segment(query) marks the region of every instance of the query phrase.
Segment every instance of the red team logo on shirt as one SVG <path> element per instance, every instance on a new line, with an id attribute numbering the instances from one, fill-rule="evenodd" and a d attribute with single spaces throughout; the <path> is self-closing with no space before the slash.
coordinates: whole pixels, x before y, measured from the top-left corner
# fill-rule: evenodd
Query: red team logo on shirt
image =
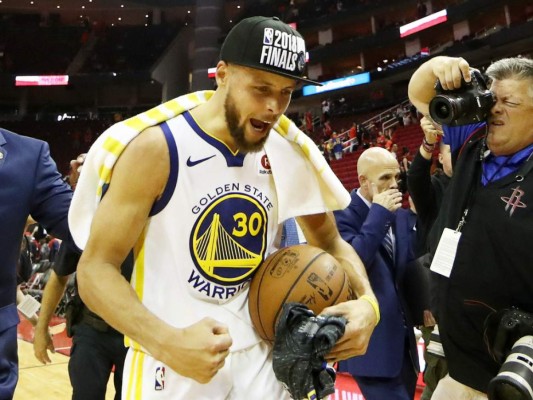
<path id="1" fill-rule="evenodd" d="M 270 170 L 271 169 L 269 161 L 267 155 L 263 155 L 261 159 L 261 163 L 262 167 L 268 170 Z"/>
<path id="2" fill-rule="evenodd" d="M 270 174 L 272 173 L 270 163 L 266 154 L 261 157 L 260 162 L 261 166 L 259 168 L 259 174 L 263 175 L 266 174 Z"/>
<path id="3" fill-rule="evenodd" d="M 516 208 L 525 208 L 528 206 L 520 200 L 525 193 L 519 186 L 512 189 L 513 191 L 510 197 L 501 197 L 501 200 L 506 204 L 505 211 L 509 211 L 509 216 L 512 216 Z"/>

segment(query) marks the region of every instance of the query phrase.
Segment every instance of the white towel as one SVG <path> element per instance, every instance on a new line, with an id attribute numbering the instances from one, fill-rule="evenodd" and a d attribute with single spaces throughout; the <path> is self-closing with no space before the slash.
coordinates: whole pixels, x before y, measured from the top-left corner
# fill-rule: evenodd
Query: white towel
<path id="1" fill-rule="evenodd" d="M 283 115 L 274 127 L 276 134 L 272 132 L 264 147 L 269 160 L 278 197 L 278 218 L 280 223 L 291 217 L 313 214 L 342 209 L 348 206 L 351 196 L 333 172 L 312 140 L 299 130 L 294 123 Z M 80 249 L 84 249 L 88 239 L 93 216 L 101 199 L 104 186 L 110 183 L 113 166 L 129 142 L 146 128 L 157 125 L 205 102 L 213 95 L 214 91 L 202 91 L 181 96 L 112 126 L 103 133 L 94 143 L 88 153 L 75 191 L 69 213 L 69 225 L 76 244 Z"/>

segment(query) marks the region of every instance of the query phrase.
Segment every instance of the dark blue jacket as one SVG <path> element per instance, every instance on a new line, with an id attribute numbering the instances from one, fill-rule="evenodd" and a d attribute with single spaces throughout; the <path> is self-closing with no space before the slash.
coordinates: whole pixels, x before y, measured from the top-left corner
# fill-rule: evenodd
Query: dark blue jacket
<path id="1" fill-rule="evenodd" d="M 408 263 L 414 259 L 411 246 L 412 226 L 409 222 L 409 211 L 400 208 L 395 214 L 379 205 L 373 203 L 370 209 L 354 190 L 351 194 L 352 200 L 348 208 L 334 213 L 338 228 L 343 239 L 352 245 L 364 263 L 371 285 L 380 305 L 381 317 L 380 322 L 373 332 L 367 352 L 364 356 L 359 356 L 340 362 L 339 370 L 349 372 L 355 376 L 378 377 L 394 377 L 399 375 L 402 368 L 406 333 L 408 337 L 413 363 L 418 369 L 418 358 L 413 328 L 409 322 L 410 318 L 405 316 L 402 283 Z M 382 243 L 391 224 L 395 235 L 396 248 L 395 253 L 395 266 L 390 262 Z M 407 321 L 407 333 L 405 326 Z"/>
<path id="2" fill-rule="evenodd" d="M 8 398 L 16 383 L 16 326 L 19 321 L 16 305 L 16 266 L 19 255 L 23 231 L 27 218 L 30 214 L 52 234 L 61 239 L 68 237 L 68 228 L 67 215 L 72 196 L 71 188 L 62 180 L 55 163 L 51 158 L 48 144 L 42 141 L 19 135 L 0 128 L 0 375 L 2 379 L 0 385 L 0 398 Z"/>

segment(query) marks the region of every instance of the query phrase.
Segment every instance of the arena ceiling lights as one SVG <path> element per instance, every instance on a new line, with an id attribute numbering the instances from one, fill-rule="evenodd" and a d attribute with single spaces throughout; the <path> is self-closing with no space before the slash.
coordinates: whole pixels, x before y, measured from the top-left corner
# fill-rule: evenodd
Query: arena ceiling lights
<path id="1" fill-rule="evenodd" d="M 447 21 L 447 13 L 446 9 L 429 15 L 425 17 L 405 25 L 404 25 L 399 28 L 400 34 L 402 38 L 420 31 Z"/>
<path id="2" fill-rule="evenodd" d="M 37 76 L 15 76 L 15 86 L 63 86 L 68 85 L 69 79 L 69 75 L 41 75 Z"/>

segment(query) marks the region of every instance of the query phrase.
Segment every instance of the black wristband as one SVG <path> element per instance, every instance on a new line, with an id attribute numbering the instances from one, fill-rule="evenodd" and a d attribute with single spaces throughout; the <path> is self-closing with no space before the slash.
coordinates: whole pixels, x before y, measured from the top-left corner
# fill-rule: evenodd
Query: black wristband
<path id="1" fill-rule="evenodd" d="M 422 144 L 422 148 L 429 153 L 431 153 L 435 150 L 436 144 L 437 143 L 428 143 L 425 137 L 424 136 Z"/>

